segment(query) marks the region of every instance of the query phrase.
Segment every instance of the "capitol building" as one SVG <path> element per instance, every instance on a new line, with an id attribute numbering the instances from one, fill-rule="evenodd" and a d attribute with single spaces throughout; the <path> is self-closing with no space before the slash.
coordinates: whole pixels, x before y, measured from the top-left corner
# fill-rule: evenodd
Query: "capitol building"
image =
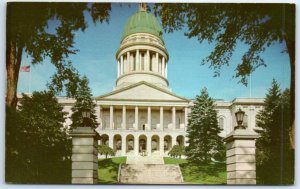
<path id="1" fill-rule="evenodd" d="M 168 80 L 168 64 L 172 64 L 168 57 L 173 55 L 168 53 L 164 41 L 160 24 L 154 15 L 146 11 L 146 8 L 140 5 L 140 9 L 129 18 L 124 28 L 119 47 L 116 52 L 116 64 L 111 66 L 116 66 L 117 71 L 116 86 L 112 92 L 95 97 L 96 107 L 96 115 L 99 126 L 96 130 L 101 137 L 98 144 L 106 144 L 115 150 L 117 156 L 137 156 L 143 153 L 147 155 L 156 154 L 162 156 L 166 156 L 173 145 L 180 145 L 184 146 L 188 145 L 187 140 L 186 133 L 188 122 L 188 116 L 193 105 L 193 100 L 179 96 L 170 90 L 170 84 Z M 263 109 L 263 99 L 257 98 L 237 98 L 231 101 L 215 101 L 215 105 L 218 116 L 218 123 L 222 131 L 220 135 L 224 137 L 231 132 L 236 124 L 235 117 L 235 113 L 240 107 L 245 113 L 245 125 L 249 128 L 256 129 L 256 116 L 259 110 Z M 62 98 L 57 98 L 64 107 L 64 111 L 68 111 L 71 116 L 71 108 L 74 103 L 74 99 Z M 70 125 L 70 120 L 67 120 L 66 125 Z"/>

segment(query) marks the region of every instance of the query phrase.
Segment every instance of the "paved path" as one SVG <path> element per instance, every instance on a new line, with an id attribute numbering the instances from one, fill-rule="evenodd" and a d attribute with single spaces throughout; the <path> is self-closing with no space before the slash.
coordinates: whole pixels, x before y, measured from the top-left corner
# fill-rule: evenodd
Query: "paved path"
<path id="1" fill-rule="evenodd" d="M 159 155 L 154 153 L 155 154 L 153 154 L 149 156 L 127 156 L 126 164 L 164 164 L 164 162 L 163 157 Z"/>

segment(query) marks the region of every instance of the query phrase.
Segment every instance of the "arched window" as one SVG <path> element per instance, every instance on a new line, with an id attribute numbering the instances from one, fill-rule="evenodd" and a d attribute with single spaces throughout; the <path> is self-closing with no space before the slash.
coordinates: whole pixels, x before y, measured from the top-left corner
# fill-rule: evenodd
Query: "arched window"
<path id="1" fill-rule="evenodd" d="M 218 127 L 222 130 L 224 130 L 224 118 L 223 117 L 219 117 L 218 120 Z"/>

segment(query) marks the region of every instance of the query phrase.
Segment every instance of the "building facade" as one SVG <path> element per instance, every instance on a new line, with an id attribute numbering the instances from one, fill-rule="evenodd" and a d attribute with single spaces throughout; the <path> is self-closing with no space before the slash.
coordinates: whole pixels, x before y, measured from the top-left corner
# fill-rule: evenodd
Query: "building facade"
<path id="1" fill-rule="evenodd" d="M 117 76 L 115 89 L 110 93 L 95 97 L 97 119 L 99 126 L 96 130 L 101 136 L 100 144 L 105 144 L 117 151 L 116 156 L 122 156 L 131 155 L 135 156 L 143 154 L 148 155 L 155 154 L 165 156 L 174 144 L 187 146 L 186 132 L 188 121 L 188 115 L 193 105 L 193 101 L 177 95 L 171 91 L 169 87 L 168 74 L 169 55 L 164 43 L 161 27 L 155 16 L 147 12 L 144 7 L 140 7 L 140 10 L 131 16 L 128 20 L 124 29 L 119 48 L 116 53 Z M 263 107 L 263 99 L 242 99 L 238 98 L 230 102 L 222 101 L 216 101 L 215 103 L 218 116 L 219 127 L 222 129 L 221 136 L 225 137 L 228 133 L 232 131 L 235 124 L 235 113 L 239 107 L 246 112 L 245 123 L 250 129 L 255 129 L 255 123 L 256 115 Z M 64 105 L 64 110 L 71 114 L 71 108 L 74 102 L 72 99 L 59 98 L 59 102 Z M 66 125 L 70 124 L 70 120 L 67 120 Z"/>

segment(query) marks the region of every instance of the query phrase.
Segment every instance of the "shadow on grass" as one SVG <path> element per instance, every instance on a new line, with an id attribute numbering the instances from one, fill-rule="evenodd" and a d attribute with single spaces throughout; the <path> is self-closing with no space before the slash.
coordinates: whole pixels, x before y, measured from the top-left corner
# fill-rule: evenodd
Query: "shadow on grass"
<path id="1" fill-rule="evenodd" d="M 187 163 L 182 163 L 184 164 L 180 164 L 180 165 L 185 182 L 196 184 L 226 184 L 226 164 L 222 163 L 214 163 L 203 165 Z"/>
<path id="2" fill-rule="evenodd" d="M 98 160 L 98 171 L 99 175 L 98 182 L 100 184 L 115 184 L 117 183 L 118 171 L 120 162 L 121 163 L 125 163 L 127 158 L 121 157 L 119 158 L 114 158 L 102 159 Z"/>

